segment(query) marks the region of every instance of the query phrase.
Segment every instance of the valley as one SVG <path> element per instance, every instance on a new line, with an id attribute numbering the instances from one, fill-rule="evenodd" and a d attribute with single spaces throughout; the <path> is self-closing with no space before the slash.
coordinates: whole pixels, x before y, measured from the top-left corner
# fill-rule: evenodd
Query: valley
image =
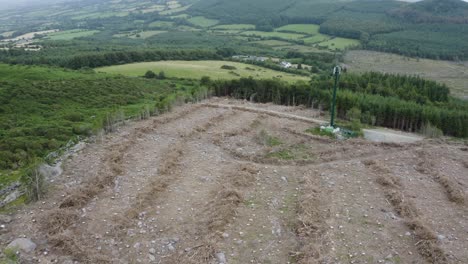
<path id="1" fill-rule="evenodd" d="M 41 263 L 85 264 L 106 263 L 191 263 L 195 264 L 296 263 L 409 263 L 468 264 L 468 177 L 468 2 L 459 0 L 396 1 L 392 0 L 93 0 L 64 1 L 0 0 L 0 264 Z"/>

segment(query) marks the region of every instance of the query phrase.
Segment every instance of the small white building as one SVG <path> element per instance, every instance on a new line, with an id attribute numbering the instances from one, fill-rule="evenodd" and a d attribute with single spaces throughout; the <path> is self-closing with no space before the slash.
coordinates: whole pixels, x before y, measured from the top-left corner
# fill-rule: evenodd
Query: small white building
<path id="1" fill-rule="evenodd" d="M 280 64 L 280 66 L 287 69 L 292 67 L 292 64 L 291 63 L 286 61 L 282 61 Z"/>

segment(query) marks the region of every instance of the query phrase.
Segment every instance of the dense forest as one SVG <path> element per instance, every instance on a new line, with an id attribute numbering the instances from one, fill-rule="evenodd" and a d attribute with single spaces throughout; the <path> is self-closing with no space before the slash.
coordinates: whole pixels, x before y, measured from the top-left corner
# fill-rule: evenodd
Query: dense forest
<path id="1" fill-rule="evenodd" d="M 291 23 L 315 23 L 321 25 L 320 33 L 361 40 L 365 48 L 413 56 L 456 60 L 468 58 L 466 32 L 466 28 L 468 21 L 468 4 L 460 0 L 449 0 L 445 1 L 427 0 L 415 3 L 407 3 L 389 0 L 378 1 L 362 0 L 347 2 L 317 0 L 313 1 L 281 1 L 277 3 L 269 1 L 241 1 L 241 3 L 224 0 L 209 0 L 196 3 L 190 10 L 195 14 L 202 14 L 229 23 L 235 23 L 246 22 L 255 24 L 260 28 L 265 29 L 272 28 Z"/>
<path id="2" fill-rule="evenodd" d="M 346 118 L 348 111 L 354 108 L 361 110 L 361 122 L 369 124 L 410 131 L 419 131 L 424 125 L 429 124 L 436 126 L 446 134 L 458 137 L 468 137 L 468 109 L 467 104 L 447 101 L 430 103 L 429 96 L 436 100 L 445 100 L 445 91 L 437 95 L 432 95 L 432 91 L 436 90 L 436 84 L 411 77 L 382 75 L 382 74 L 373 73 L 363 77 L 355 76 L 345 77 L 343 88 L 338 94 L 337 101 L 337 113 L 339 118 Z M 221 81 L 212 83 L 216 96 L 231 96 L 244 99 L 254 98 L 257 102 L 265 103 L 270 102 L 287 105 L 306 105 L 310 107 L 322 106 L 325 110 L 330 108 L 332 80 L 326 76 L 322 76 L 313 80 L 310 84 L 300 83 L 291 85 L 274 80 L 262 80 L 246 79 L 227 81 Z M 411 88 L 411 93 L 418 94 L 420 98 L 425 98 L 429 103 L 422 103 L 412 98 L 405 100 L 405 96 L 394 93 L 386 94 L 396 83 L 404 83 L 406 88 Z M 367 83 L 368 78 L 379 83 L 379 86 L 360 87 L 358 82 Z"/>
<path id="3" fill-rule="evenodd" d="M 468 3 L 456 0 L 425 0 L 427 1 L 418 2 L 411 5 L 403 6 L 389 11 L 389 14 L 397 18 L 416 23 L 443 23 L 468 24 Z"/>

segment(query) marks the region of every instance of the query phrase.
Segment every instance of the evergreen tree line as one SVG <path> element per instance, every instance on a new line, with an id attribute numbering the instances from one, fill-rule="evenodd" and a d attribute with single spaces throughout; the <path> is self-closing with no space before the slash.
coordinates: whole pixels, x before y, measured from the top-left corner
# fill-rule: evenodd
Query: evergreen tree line
<path id="1" fill-rule="evenodd" d="M 428 104 L 423 104 L 413 101 L 407 101 L 394 96 L 384 96 L 377 93 L 367 93 L 365 89 L 353 91 L 345 88 L 339 91 L 337 98 L 337 117 L 346 119 L 346 113 L 354 107 L 362 111 L 361 122 L 373 125 L 381 126 L 413 132 L 420 131 L 426 124 L 430 124 L 442 130 L 446 135 L 464 138 L 468 136 L 468 111 L 461 109 L 453 109 L 445 105 L 440 106 Z M 238 80 L 212 82 L 211 85 L 216 96 L 230 96 L 241 99 L 252 100 L 263 103 L 271 102 L 284 105 L 302 105 L 329 110 L 332 96 L 331 91 L 332 83 L 322 76 L 322 80 L 314 80 L 310 83 L 287 84 L 278 80 L 257 80 L 249 78 L 245 78 Z"/>
<path id="2" fill-rule="evenodd" d="M 145 61 L 176 60 L 212 60 L 222 59 L 223 57 L 216 52 L 198 49 L 189 50 L 177 49 L 165 49 L 161 50 L 133 51 L 99 52 L 85 53 L 69 57 L 65 56 L 60 58 L 56 57 L 29 56 L 21 56 L 21 51 L 6 51 L 0 52 L 0 61 L 2 61 L 10 64 L 41 65 L 53 65 L 72 69 L 91 68 Z"/>
<path id="3" fill-rule="evenodd" d="M 417 76 L 407 76 L 401 75 L 385 74 L 374 72 L 369 72 L 360 75 L 350 74 L 343 75 L 340 84 L 340 88 L 349 90 L 355 92 L 381 95 L 385 97 L 395 97 L 407 101 L 413 101 L 417 103 L 422 104 L 441 102 L 447 102 L 449 99 L 450 89 L 444 84 L 440 84 L 436 82 L 424 79 Z M 317 82 L 317 85 L 321 85 L 322 88 L 330 87 L 331 82 Z"/>

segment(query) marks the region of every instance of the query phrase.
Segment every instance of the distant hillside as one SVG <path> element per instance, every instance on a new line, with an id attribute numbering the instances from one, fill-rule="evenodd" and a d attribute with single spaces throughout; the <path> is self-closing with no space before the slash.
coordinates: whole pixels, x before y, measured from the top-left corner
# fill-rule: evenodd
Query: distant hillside
<path id="1" fill-rule="evenodd" d="M 425 0 L 420 2 L 409 4 L 399 8 L 390 11 L 389 14 L 395 17 L 400 18 L 413 23 L 449 23 L 468 24 L 468 3 L 461 0 Z"/>
<path id="2" fill-rule="evenodd" d="M 468 58 L 468 49 L 466 49 L 468 24 L 468 3 L 460 0 L 428 0 L 407 2 L 391 0 L 236 0 L 200 0 L 189 9 L 190 13 L 218 19 L 222 23 L 246 23 L 255 24 L 258 30 L 267 31 L 287 24 L 302 23 L 320 24 L 320 33 L 347 38 L 359 39 L 364 48 L 397 53 L 405 55 L 438 59 L 458 60 Z"/>

